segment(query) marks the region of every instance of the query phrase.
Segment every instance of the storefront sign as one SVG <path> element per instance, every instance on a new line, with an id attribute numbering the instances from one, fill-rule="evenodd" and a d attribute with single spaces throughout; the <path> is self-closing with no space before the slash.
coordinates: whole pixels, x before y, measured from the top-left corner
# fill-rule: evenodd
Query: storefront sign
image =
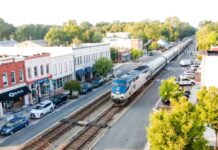
<path id="1" fill-rule="evenodd" d="M 42 79 L 35 82 L 39 84 L 42 83 L 50 81 L 47 79 L 49 78 L 44 78 L 46 79 Z"/>
<path id="2" fill-rule="evenodd" d="M 25 93 L 24 92 L 24 90 L 20 90 L 15 92 L 11 92 L 8 94 L 10 98 L 11 96 L 12 98 L 19 94 Z"/>

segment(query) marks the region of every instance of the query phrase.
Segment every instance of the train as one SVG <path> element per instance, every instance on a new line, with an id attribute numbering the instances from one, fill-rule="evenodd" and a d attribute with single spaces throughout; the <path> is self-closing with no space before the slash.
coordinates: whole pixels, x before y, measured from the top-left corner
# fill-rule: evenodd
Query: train
<path id="1" fill-rule="evenodd" d="M 125 106 L 134 94 L 153 77 L 161 70 L 171 61 L 177 56 L 192 42 L 193 38 L 191 37 L 186 39 L 175 47 L 171 49 L 164 52 L 163 54 L 158 57 L 147 63 L 142 63 L 141 65 L 127 73 L 120 77 L 115 79 L 113 79 L 111 89 L 111 98 L 114 105 L 119 106 Z"/>

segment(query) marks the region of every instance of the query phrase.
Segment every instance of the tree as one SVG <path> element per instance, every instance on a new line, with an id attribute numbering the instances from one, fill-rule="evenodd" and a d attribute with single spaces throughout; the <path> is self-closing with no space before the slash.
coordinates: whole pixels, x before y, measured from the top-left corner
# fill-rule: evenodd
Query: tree
<path id="1" fill-rule="evenodd" d="M 0 17 L 0 40 L 9 39 L 10 39 L 11 36 L 15 34 L 14 33 L 16 29 L 12 24 L 7 23 L 2 19 Z"/>
<path id="2" fill-rule="evenodd" d="M 15 34 L 15 38 L 17 41 L 32 40 L 44 39 L 44 37 L 51 27 L 52 26 L 47 25 L 35 24 L 37 25 L 33 24 L 27 24 L 29 25 L 24 25 L 18 26 L 16 31 Z"/>
<path id="3" fill-rule="evenodd" d="M 111 60 L 105 57 L 103 57 L 99 58 L 94 64 L 93 67 L 96 72 L 100 75 L 106 77 L 107 75 L 110 71 L 113 66 L 113 64 Z"/>
<path id="4" fill-rule="evenodd" d="M 207 21 L 208 22 L 202 23 L 201 27 L 196 34 L 198 46 L 199 51 L 200 50 L 209 50 L 212 45 L 217 45 L 218 43 L 218 23 L 211 22 Z"/>
<path id="5" fill-rule="evenodd" d="M 118 60 L 118 50 L 116 48 L 112 47 L 111 49 L 110 47 L 111 57 L 112 61 L 115 62 Z"/>
<path id="6" fill-rule="evenodd" d="M 158 46 L 157 41 L 154 41 L 149 45 L 148 50 L 157 50 Z"/>
<path id="7" fill-rule="evenodd" d="M 136 49 L 132 49 L 131 52 L 131 56 L 133 60 L 135 60 L 142 56 L 143 56 L 144 52 L 143 50 Z"/>
<path id="8" fill-rule="evenodd" d="M 159 88 L 159 92 L 161 97 L 162 102 L 166 104 L 169 104 L 170 100 L 173 99 L 177 99 L 183 95 L 183 93 L 180 89 L 179 91 L 179 85 L 175 83 L 176 78 L 175 77 L 171 77 L 167 79 L 162 82 Z"/>
<path id="9" fill-rule="evenodd" d="M 95 32 L 94 33 L 94 34 L 92 38 L 92 42 L 101 42 L 101 41 L 103 37 L 102 33 L 101 33 L 97 31 Z"/>
<path id="10" fill-rule="evenodd" d="M 80 86 L 80 82 L 76 80 L 72 80 L 67 82 L 64 84 L 64 90 L 69 90 L 70 91 L 70 95 L 72 95 L 72 92 L 75 91 L 79 91 L 81 87 Z"/>
<path id="11" fill-rule="evenodd" d="M 200 116 L 202 120 L 206 122 L 206 124 L 212 128 L 215 132 L 216 136 L 216 150 L 218 149 L 217 137 L 218 131 L 218 88 L 214 87 L 208 87 L 210 88 L 203 87 L 202 88 L 197 94 L 198 102 L 197 106 L 197 110 L 200 112 Z"/>
<path id="12" fill-rule="evenodd" d="M 153 150 L 200 150 L 198 149 L 205 150 L 206 148 L 206 141 L 203 137 L 203 132 L 204 134 L 205 129 L 204 125 L 199 116 L 196 110 L 196 107 L 186 100 L 187 99 L 183 97 L 181 98 L 180 98 L 179 102 L 173 101 L 173 106 L 171 110 L 170 111 L 162 110 L 158 111 L 160 112 L 155 112 L 151 114 L 149 127 L 147 129 L 147 137 L 149 142 L 151 146 L 150 149 Z"/>

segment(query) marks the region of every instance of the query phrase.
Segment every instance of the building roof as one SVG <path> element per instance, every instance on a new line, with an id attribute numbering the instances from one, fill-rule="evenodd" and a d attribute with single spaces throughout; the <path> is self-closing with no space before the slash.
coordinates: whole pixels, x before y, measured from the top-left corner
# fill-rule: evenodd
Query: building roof
<path id="1" fill-rule="evenodd" d="M 0 41 L 0 47 L 12 47 L 16 45 L 17 43 L 18 45 L 18 42 L 14 40 L 2 40 L 4 41 Z"/>
<path id="2" fill-rule="evenodd" d="M 24 41 L 16 45 L 19 47 L 47 47 L 48 45 L 48 43 L 42 39 L 38 39 L 40 40 L 30 40 Z"/>

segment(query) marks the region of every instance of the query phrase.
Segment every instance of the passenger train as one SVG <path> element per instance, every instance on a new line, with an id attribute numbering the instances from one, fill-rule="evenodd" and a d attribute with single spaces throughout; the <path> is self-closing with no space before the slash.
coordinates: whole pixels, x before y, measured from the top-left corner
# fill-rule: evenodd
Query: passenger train
<path id="1" fill-rule="evenodd" d="M 177 56 L 192 42 L 192 38 L 188 38 L 190 39 L 187 39 L 183 42 L 179 44 L 175 47 L 165 52 L 159 57 L 145 64 L 143 64 L 131 71 L 125 74 L 119 78 L 113 80 L 112 82 L 111 93 L 111 97 L 114 104 L 118 106 L 122 106 L 126 104 L 130 99 L 131 96 L 135 93 L 149 80 L 153 77 L 163 68 L 171 61 Z"/>

